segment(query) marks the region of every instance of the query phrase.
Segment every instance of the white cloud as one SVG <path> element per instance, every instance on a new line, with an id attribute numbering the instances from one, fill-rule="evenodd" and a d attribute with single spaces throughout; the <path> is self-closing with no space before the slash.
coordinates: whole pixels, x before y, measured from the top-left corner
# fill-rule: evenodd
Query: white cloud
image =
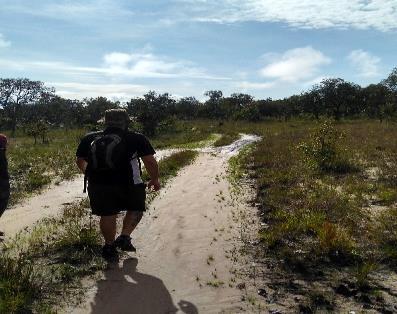
<path id="1" fill-rule="evenodd" d="M 176 0 L 180 5 L 185 3 L 184 10 L 189 12 L 188 18 L 193 18 L 198 21 L 224 23 L 231 23 L 245 21 L 274 22 L 281 22 L 286 23 L 294 27 L 309 28 L 348 28 L 365 29 L 372 28 L 384 31 L 397 30 L 397 0 L 335 0 L 331 1 L 327 0 L 280 0 L 276 1 L 272 0 L 226 0 L 216 1 L 186 0 Z"/>
<path id="2" fill-rule="evenodd" d="M 150 88 L 144 85 L 130 84 L 92 84 L 69 82 L 46 82 L 46 86 L 51 86 L 56 88 L 56 93 L 61 96 L 72 99 L 81 99 L 85 98 L 101 96 L 106 97 L 112 99 L 123 101 L 127 101 L 133 97 L 139 96 L 147 92 Z"/>
<path id="3" fill-rule="evenodd" d="M 68 0 L 51 1 L 49 0 L 36 1 L 14 0 L 3 0 L 2 7 L 5 11 L 14 12 L 36 16 L 63 20 L 78 21 L 85 21 L 95 19 L 105 20 L 119 18 L 124 16 L 129 17 L 135 13 L 126 9 L 116 1 L 108 0 L 88 0 L 84 1 Z"/>
<path id="4" fill-rule="evenodd" d="M 304 86 L 308 88 L 313 87 L 311 86 L 316 85 L 322 82 L 323 80 L 331 78 L 327 76 L 318 76 L 311 80 L 304 82 Z"/>
<path id="5" fill-rule="evenodd" d="M 102 77 L 109 77 L 117 79 L 124 78 L 183 78 L 198 79 L 221 80 L 229 80 L 229 78 L 208 74 L 206 70 L 195 66 L 192 62 L 181 60 L 170 60 L 167 58 L 149 53 L 133 53 L 129 54 L 118 52 L 114 52 L 105 55 L 103 65 L 96 67 L 92 67 L 78 66 L 56 61 L 25 61 L 0 59 L 0 64 L 2 67 L 16 70 L 42 70 L 61 71 L 68 74 L 83 75 L 88 75 Z"/>
<path id="6" fill-rule="evenodd" d="M 156 19 L 151 19 L 152 23 L 144 27 L 149 27 L 155 24 L 162 28 L 183 21 L 192 21 L 222 23 L 230 23 L 251 21 L 264 22 L 278 22 L 285 23 L 293 27 L 306 28 L 333 28 L 344 29 L 348 28 L 365 29 L 371 28 L 383 31 L 397 30 L 397 0 L 391 0 L 294 0 L 224 0 L 214 1 L 192 0 L 170 0 L 167 5 L 158 6 L 154 0 L 144 6 L 132 5 L 126 1 L 98 0 L 88 0 L 84 1 L 68 0 L 50 1 L 3 0 L 2 7 L 3 11 L 13 12 L 83 23 L 94 20 L 99 22 L 110 21 L 114 23 L 120 20 L 127 23 L 139 18 L 144 14 L 152 18 L 156 15 Z"/>
<path id="7" fill-rule="evenodd" d="M 4 35 L 0 33 L 0 48 L 5 48 L 10 46 L 11 44 L 11 42 L 7 41 L 4 36 Z"/>
<path id="8" fill-rule="evenodd" d="M 373 55 L 366 51 L 359 49 L 360 50 L 355 50 L 350 53 L 347 58 L 358 72 L 359 76 L 367 78 L 371 77 L 375 77 L 379 75 L 379 64 L 381 60 L 379 57 Z"/>
<path id="9" fill-rule="evenodd" d="M 321 52 L 312 48 L 313 47 L 307 46 L 309 47 L 297 48 L 289 50 L 261 69 L 259 73 L 264 77 L 287 82 L 296 82 L 310 79 L 318 73 L 321 66 L 329 64 L 331 60 Z"/>
<path id="10" fill-rule="evenodd" d="M 150 53 L 135 53 L 129 54 L 117 52 L 113 52 L 104 56 L 104 68 L 109 75 L 123 75 L 131 77 L 165 77 L 169 78 L 176 77 L 207 78 L 210 78 L 203 69 L 195 68 L 190 62 L 182 61 L 177 61 L 167 60 L 167 58 L 157 56 Z"/>
<path id="11" fill-rule="evenodd" d="M 220 77 L 208 74 L 206 70 L 195 66 L 192 62 L 181 60 L 171 60 L 168 58 L 162 56 L 158 56 L 151 53 L 128 53 L 112 52 L 104 56 L 104 66 L 98 70 L 112 76 L 118 76 L 122 75 L 127 77 L 154 78 L 194 78 L 218 80 L 230 80 L 226 77 Z"/>
<path id="12" fill-rule="evenodd" d="M 277 82 L 257 82 L 241 81 L 243 82 L 238 82 L 236 85 L 237 88 L 240 88 L 246 90 L 258 90 L 269 89 L 275 87 L 276 83 Z"/>

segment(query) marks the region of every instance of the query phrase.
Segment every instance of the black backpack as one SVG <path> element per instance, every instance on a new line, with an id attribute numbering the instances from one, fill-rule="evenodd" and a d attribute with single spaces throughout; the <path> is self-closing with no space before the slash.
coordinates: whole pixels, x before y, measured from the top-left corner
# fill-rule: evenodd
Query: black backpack
<path id="1" fill-rule="evenodd" d="M 91 142 L 87 166 L 84 179 L 84 192 L 86 192 L 86 184 L 88 177 L 92 176 L 99 177 L 107 177 L 118 173 L 122 173 L 128 170 L 128 159 L 127 146 L 124 138 L 125 134 L 120 135 L 112 133 L 113 134 L 102 134 L 98 136 Z"/>

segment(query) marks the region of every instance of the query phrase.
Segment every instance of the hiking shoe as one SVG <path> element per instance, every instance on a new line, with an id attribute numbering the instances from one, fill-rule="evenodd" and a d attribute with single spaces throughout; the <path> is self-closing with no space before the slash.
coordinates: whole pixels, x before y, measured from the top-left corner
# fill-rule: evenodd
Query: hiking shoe
<path id="1" fill-rule="evenodd" d="M 109 262 L 113 262 L 118 261 L 118 253 L 115 245 L 113 244 L 105 244 L 102 249 L 102 256 L 105 260 Z"/>
<path id="2" fill-rule="evenodd" d="M 123 251 L 132 252 L 136 252 L 136 248 L 132 245 L 131 241 L 131 237 L 127 235 L 121 235 L 117 237 L 118 238 L 114 241 L 114 245 L 119 248 Z"/>

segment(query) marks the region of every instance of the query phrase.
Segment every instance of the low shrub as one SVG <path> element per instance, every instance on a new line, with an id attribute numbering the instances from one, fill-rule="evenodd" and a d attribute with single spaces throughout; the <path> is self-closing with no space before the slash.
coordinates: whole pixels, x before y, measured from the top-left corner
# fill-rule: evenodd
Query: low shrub
<path id="1" fill-rule="evenodd" d="M 348 156 L 347 150 L 345 149 L 341 143 L 345 136 L 342 132 L 338 131 L 331 121 L 326 121 L 316 130 L 310 135 L 309 139 L 298 146 L 300 150 L 304 153 L 306 160 L 311 167 L 325 172 L 346 173 L 359 170 L 354 166 L 351 160 Z"/>

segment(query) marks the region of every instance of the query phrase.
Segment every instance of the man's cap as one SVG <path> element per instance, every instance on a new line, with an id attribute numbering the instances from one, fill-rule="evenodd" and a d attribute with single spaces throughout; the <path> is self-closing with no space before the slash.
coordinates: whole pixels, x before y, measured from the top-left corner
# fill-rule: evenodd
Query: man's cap
<path id="1" fill-rule="evenodd" d="M 7 138 L 4 134 L 0 134 L 0 149 L 6 149 L 7 143 Z"/>
<path id="2" fill-rule="evenodd" d="M 130 119 L 126 110 L 124 109 L 110 109 L 105 111 L 105 125 L 108 127 L 116 127 L 121 128 L 123 129 L 127 127 L 130 120 Z"/>

